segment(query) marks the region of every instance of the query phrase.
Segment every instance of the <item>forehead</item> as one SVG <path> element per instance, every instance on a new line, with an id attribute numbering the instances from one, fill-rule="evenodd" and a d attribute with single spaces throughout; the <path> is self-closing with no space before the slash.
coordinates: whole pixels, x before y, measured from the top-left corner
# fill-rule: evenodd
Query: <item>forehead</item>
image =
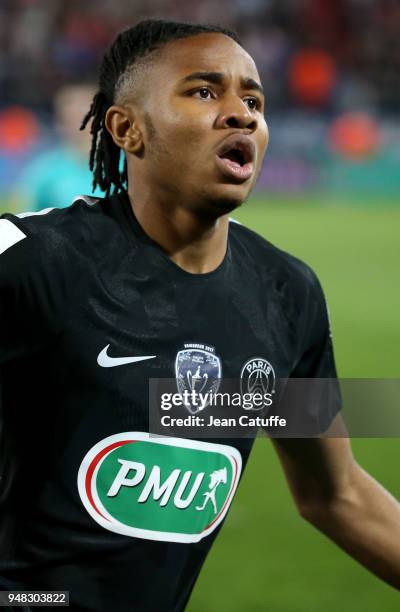
<path id="1" fill-rule="evenodd" d="M 159 73 L 162 72 L 166 76 L 173 77 L 178 79 L 192 72 L 202 71 L 209 72 L 219 72 L 246 78 L 248 77 L 259 80 L 258 72 L 254 60 L 243 48 L 232 39 L 224 34 L 214 33 L 206 33 L 169 42 L 162 47 L 155 63 Z"/>

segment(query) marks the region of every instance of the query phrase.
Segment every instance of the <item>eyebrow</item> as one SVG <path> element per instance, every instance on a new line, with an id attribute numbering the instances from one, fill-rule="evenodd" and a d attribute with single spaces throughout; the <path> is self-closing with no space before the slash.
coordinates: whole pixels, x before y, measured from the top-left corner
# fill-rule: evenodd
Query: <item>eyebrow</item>
<path id="1" fill-rule="evenodd" d="M 187 76 L 182 79 L 183 82 L 188 82 L 196 80 L 201 80 L 220 85 L 222 84 L 225 78 L 223 73 L 217 72 L 194 72 Z M 264 96 L 264 90 L 261 84 L 249 77 L 247 78 L 241 78 L 240 84 L 243 89 L 252 90 L 256 90 Z"/>

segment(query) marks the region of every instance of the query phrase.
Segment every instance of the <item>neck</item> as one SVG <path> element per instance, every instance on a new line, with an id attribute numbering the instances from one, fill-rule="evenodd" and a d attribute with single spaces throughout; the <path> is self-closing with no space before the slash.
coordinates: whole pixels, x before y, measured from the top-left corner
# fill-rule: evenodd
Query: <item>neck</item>
<path id="1" fill-rule="evenodd" d="M 133 211 L 140 225 L 147 235 L 160 246 L 169 257 L 180 267 L 189 273 L 200 274 L 210 272 L 216 269 L 222 262 L 226 253 L 229 222 L 228 215 L 224 215 L 216 219 L 200 218 L 197 212 L 184 207 L 157 201 L 149 198 L 134 198 L 132 193 L 129 189 L 128 194 Z"/>

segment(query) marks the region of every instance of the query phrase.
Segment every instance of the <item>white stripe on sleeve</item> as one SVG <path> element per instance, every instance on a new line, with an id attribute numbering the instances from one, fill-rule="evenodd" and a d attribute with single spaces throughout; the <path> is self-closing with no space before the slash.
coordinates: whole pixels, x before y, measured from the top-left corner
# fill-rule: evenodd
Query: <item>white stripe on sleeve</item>
<path id="1" fill-rule="evenodd" d="M 12 246 L 27 237 L 19 228 L 10 221 L 6 219 L 0 219 L 0 254 L 2 253 Z"/>

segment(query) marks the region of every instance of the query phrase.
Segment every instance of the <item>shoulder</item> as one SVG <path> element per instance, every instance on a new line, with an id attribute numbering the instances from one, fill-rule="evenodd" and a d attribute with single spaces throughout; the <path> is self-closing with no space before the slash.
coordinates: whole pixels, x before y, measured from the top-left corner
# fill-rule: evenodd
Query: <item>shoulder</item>
<path id="1" fill-rule="evenodd" d="M 36 212 L 25 212 L 18 214 L 5 213 L 2 218 L 10 221 L 31 237 L 35 236 L 44 238 L 53 231 L 68 235 L 68 230 L 71 229 L 71 224 L 75 224 L 79 221 L 84 222 L 88 217 L 93 215 L 93 211 L 98 210 L 101 199 L 82 195 L 76 197 L 69 205 L 63 208 L 55 207 L 46 208 Z"/>
<path id="2" fill-rule="evenodd" d="M 231 223 L 231 235 L 236 243 L 236 253 L 240 253 L 240 257 L 247 260 L 246 269 L 242 271 L 242 278 L 248 278 L 253 273 L 253 285 L 257 282 L 257 291 L 268 298 L 268 302 L 273 305 L 274 312 L 279 312 L 295 335 L 298 343 L 297 350 L 299 357 L 309 346 L 319 346 L 325 342 L 330 342 L 329 338 L 331 334 L 328 306 L 320 281 L 316 273 L 307 263 L 287 252 L 277 247 L 253 231 L 237 223 Z"/>
<path id="3" fill-rule="evenodd" d="M 50 257 L 61 258 L 70 252 L 84 251 L 88 252 L 93 249 L 104 247 L 106 237 L 111 238 L 115 222 L 107 213 L 107 200 L 86 196 L 77 196 L 70 205 L 64 208 L 47 208 L 37 212 L 26 212 L 16 215 L 6 213 L 0 218 L 8 232 L 15 233 L 26 239 L 24 245 L 32 244 Z"/>
<path id="4" fill-rule="evenodd" d="M 114 221 L 107 214 L 107 200 L 103 212 L 102 201 L 80 197 L 67 208 L 42 210 L 38 213 L 23 213 L 19 215 L 6 214 L 0 217 L 0 309 L 4 320 L 21 322 L 27 314 L 30 320 L 46 322 L 42 327 L 48 329 L 57 330 L 61 329 L 67 312 L 79 302 L 76 298 L 84 292 L 92 281 L 96 282 L 102 262 L 110 256 L 110 242 L 113 236 L 114 244 L 121 242 L 120 233 L 112 230 Z"/>
<path id="5" fill-rule="evenodd" d="M 48 284 L 73 283 L 84 271 L 89 269 L 88 260 L 98 262 L 99 253 L 104 253 L 107 237 L 110 238 L 112 224 L 101 209 L 101 200 L 79 196 L 68 208 L 45 209 L 35 213 L 5 214 L 0 217 L 0 270 L 2 284 L 17 286 L 18 282 L 37 284 L 40 277 L 42 284 L 47 280 Z"/>
<path id="6" fill-rule="evenodd" d="M 315 272 L 307 263 L 295 256 L 281 249 L 254 231 L 231 219 L 230 224 L 230 233 L 231 241 L 240 255 L 246 257 L 247 265 L 257 270 L 261 278 L 271 281 L 283 288 L 287 287 L 299 297 L 309 296 L 321 297 L 322 290 L 320 282 Z"/>

